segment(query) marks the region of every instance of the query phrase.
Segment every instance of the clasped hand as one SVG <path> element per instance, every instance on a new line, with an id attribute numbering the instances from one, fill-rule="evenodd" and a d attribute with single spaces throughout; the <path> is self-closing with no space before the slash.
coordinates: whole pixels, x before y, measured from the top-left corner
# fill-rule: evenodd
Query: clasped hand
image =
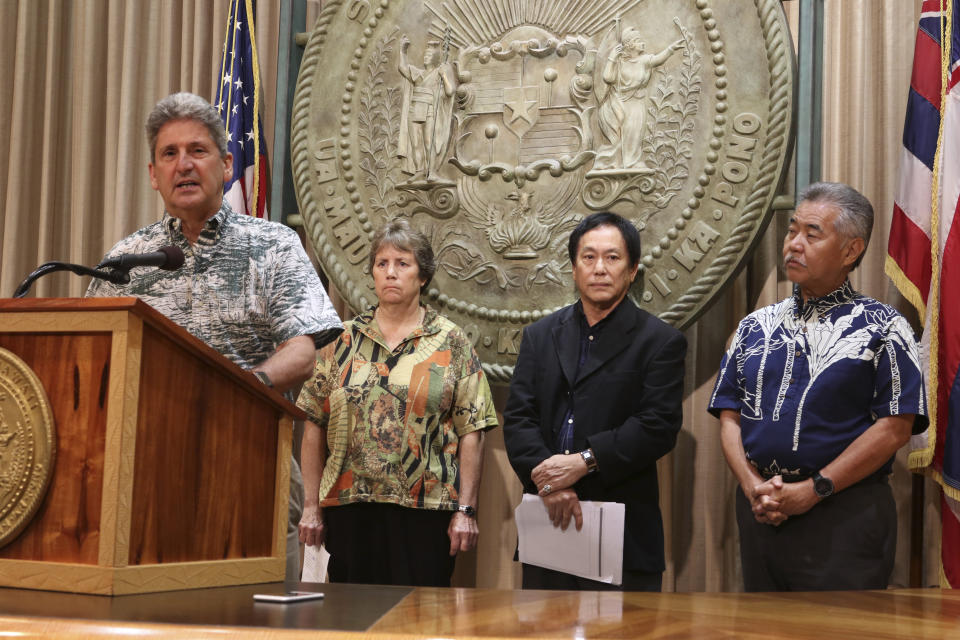
<path id="1" fill-rule="evenodd" d="M 545 486 L 549 485 L 553 492 L 570 487 L 587 473 L 586 464 L 578 453 L 574 454 L 555 454 L 545 460 L 535 467 L 531 474 L 531 479 L 537 487 L 538 491 L 542 493 Z"/>
<path id="2" fill-rule="evenodd" d="M 536 485 L 539 493 L 548 511 L 553 526 L 566 530 L 573 518 L 577 531 L 582 529 L 582 512 L 576 492 L 570 487 L 587 473 L 586 464 L 580 454 L 555 454 L 535 467 L 531 474 L 531 479 Z"/>
<path id="3" fill-rule="evenodd" d="M 779 474 L 762 483 L 755 485 L 751 491 L 745 491 L 755 518 L 758 522 L 777 526 L 783 523 L 788 517 L 804 513 L 817 503 L 819 499 L 813 489 L 813 483 L 812 479 L 794 483 L 785 483 Z"/>

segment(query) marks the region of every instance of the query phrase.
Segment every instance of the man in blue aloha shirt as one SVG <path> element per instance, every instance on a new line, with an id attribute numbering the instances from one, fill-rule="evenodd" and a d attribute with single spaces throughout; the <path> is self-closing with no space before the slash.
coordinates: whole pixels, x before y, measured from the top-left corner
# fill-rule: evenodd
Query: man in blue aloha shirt
<path id="1" fill-rule="evenodd" d="M 177 93 L 160 100 L 149 115 L 146 128 L 152 158 L 148 166 L 152 187 L 159 192 L 166 208 L 163 218 L 120 241 L 107 253 L 107 257 L 156 251 L 165 244 L 181 248 L 186 259 L 180 269 L 169 271 L 144 266 L 130 270 L 131 283 L 122 286 L 95 279 L 87 290 L 87 296 L 137 296 L 244 369 L 252 370 L 263 382 L 288 395 L 313 373 L 316 350 L 338 337 L 343 327 L 295 232 L 281 224 L 236 214 L 223 197 L 223 186 L 232 173 L 232 156 L 227 150 L 226 135 L 217 110 L 204 99 L 191 93 Z M 303 504 L 302 477 L 294 459 L 291 470 L 291 494 L 287 546 L 287 580 L 299 580 L 298 526 Z"/>
<path id="2" fill-rule="evenodd" d="M 721 419 L 721 444 L 728 463 L 739 482 L 736 507 L 745 590 L 750 591 L 885 589 L 892 571 L 897 536 L 896 506 L 887 480 L 896 451 L 927 426 L 924 388 L 917 346 L 910 326 L 894 308 L 853 291 L 847 275 L 860 263 L 872 231 L 873 210 L 868 200 L 848 185 L 817 182 L 802 192 L 783 244 L 784 267 L 795 288 L 791 297 L 753 312 L 741 322 L 721 365 L 708 411 Z"/>

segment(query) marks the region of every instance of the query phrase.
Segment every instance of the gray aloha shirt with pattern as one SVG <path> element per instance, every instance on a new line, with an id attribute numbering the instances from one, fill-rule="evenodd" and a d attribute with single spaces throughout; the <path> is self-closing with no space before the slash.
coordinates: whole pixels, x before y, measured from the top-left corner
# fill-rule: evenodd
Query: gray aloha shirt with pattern
<path id="1" fill-rule="evenodd" d="M 176 245 L 184 251 L 185 262 L 179 270 L 167 271 L 152 267 L 138 267 L 131 270 L 131 282 L 127 285 L 116 285 L 103 280 L 93 280 L 86 293 L 88 297 L 133 296 L 140 298 L 241 367 L 249 369 L 269 358 L 281 343 L 300 335 L 312 335 L 318 348 L 334 339 L 342 330 L 342 324 L 329 299 L 295 232 L 284 225 L 234 213 L 225 200 L 218 213 L 208 220 L 195 245 L 191 245 L 181 231 L 181 221 L 165 212 L 163 220 L 143 228 L 117 243 L 106 255 L 153 252 L 166 245 Z"/>

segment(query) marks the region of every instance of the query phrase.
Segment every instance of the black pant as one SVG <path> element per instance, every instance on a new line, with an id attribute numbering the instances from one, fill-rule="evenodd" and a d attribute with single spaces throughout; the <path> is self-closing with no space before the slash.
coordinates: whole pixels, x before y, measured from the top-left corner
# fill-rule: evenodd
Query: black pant
<path id="1" fill-rule="evenodd" d="M 351 583 L 449 587 L 455 561 L 449 554 L 450 540 L 446 532 L 453 512 L 400 507 L 396 505 L 376 503 L 357 503 L 323 509 L 327 529 L 325 546 L 331 557 L 327 568 L 332 582 Z"/>
<path id="2" fill-rule="evenodd" d="M 527 564 L 522 564 L 522 589 L 582 590 L 609 591 L 643 591 L 660 592 L 662 585 L 662 573 L 646 573 L 637 571 L 623 570 L 623 585 L 615 585 L 596 581 L 541 567 Z"/>
<path id="3" fill-rule="evenodd" d="M 777 527 L 755 521 L 748 501 L 741 491 L 737 492 L 736 512 L 740 535 L 740 546 L 745 591 L 798 591 L 886 589 L 893 567 L 897 533 L 896 506 L 886 478 L 867 480 L 827 498 L 804 514 L 790 517 Z"/>

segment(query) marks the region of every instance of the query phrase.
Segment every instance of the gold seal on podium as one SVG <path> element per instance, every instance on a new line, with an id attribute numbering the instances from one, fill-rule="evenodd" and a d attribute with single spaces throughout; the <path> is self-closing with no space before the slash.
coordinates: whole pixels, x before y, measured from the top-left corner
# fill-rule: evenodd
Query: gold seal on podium
<path id="1" fill-rule="evenodd" d="M 12 541 L 27 527 L 41 504 L 53 474 L 55 457 L 55 435 L 53 418 L 49 402 L 41 382 L 26 363 L 10 351 L 0 348 L 0 548 Z"/>

